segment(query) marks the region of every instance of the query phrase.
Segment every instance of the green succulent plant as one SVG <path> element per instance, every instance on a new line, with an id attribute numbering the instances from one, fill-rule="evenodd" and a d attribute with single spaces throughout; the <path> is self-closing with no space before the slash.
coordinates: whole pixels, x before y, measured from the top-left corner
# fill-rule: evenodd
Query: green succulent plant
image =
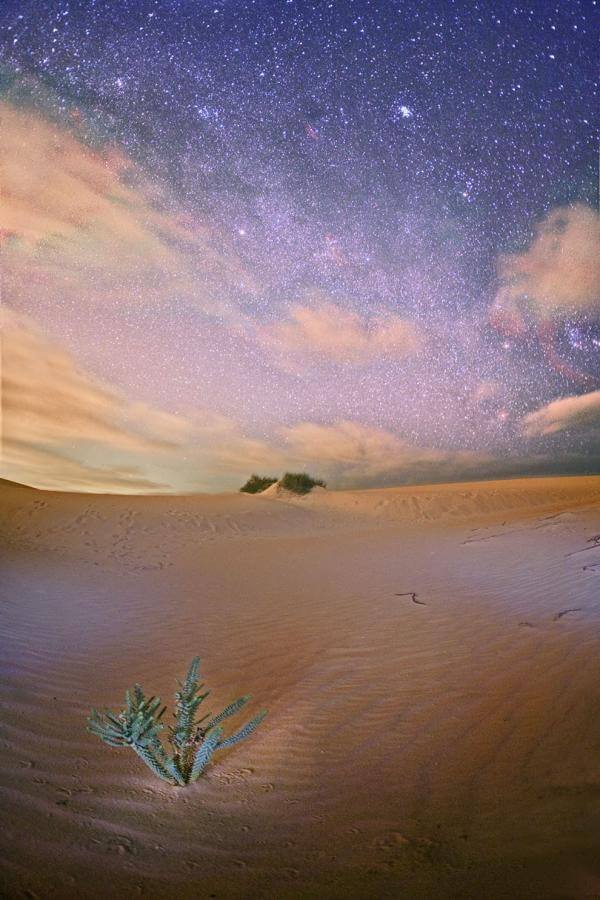
<path id="1" fill-rule="evenodd" d="M 125 707 L 115 714 L 109 710 L 100 711 L 93 709 L 88 719 L 87 729 L 111 747 L 130 747 L 159 778 L 172 784 L 182 786 L 195 782 L 205 769 L 216 751 L 239 743 L 255 730 L 266 715 L 265 709 L 233 734 L 223 739 L 223 727 L 221 723 L 241 710 L 251 698 L 248 694 L 237 699 L 216 715 L 209 713 L 197 719 L 197 711 L 210 692 L 200 692 L 204 685 L 198 682 L 200 658 L 196 656 L 192 661 L 184 681 L 178 681 L 179 687 L 175 694 L 175 724 L 167 730 L 172 753 L 168 753 L 159 735 L 165 727 L 161 720 L 167 707 L 161 707 L 160 697 L 146 697 L 139 683 L 125 693 Z"/>

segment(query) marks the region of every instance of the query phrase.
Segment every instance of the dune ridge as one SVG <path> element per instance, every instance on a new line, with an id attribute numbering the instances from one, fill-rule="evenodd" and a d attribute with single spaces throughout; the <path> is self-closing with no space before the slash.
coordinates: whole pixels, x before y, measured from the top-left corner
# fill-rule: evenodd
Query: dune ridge
<path id="1" fill-rule="evenodd" d="M 328 491 L 318 487 L 306 495 L 297 495 L 277 489 L 276 484 L 258 496 L 286 500 L 338 512 L 368 515 L 385 521 L 430 522 L 440 521 L 445 524 L 470 518 L 513 512 L 523 515 L 530 511 L 537 512 L 540 508 L 559 509 L 566 505 L 572 508 L 597 503 L 600 499 L 600 476 L 589 476 L 526 478 L 497 481 L 469 482 L 339 491 Z"/>

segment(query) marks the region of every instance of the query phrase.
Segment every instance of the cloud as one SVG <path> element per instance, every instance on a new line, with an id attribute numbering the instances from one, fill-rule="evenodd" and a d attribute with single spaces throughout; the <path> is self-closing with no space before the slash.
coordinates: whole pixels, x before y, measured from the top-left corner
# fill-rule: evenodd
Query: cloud
<path id="1" fill-rule="evenodd" d="M 306 422 L 280 430 L 289 459 L 300 461 L 318 476 L 325 477 L 332 487 L 368 486 L 374 484 L 448 478 L 454 478 L 487 462 L 489 458 L 481 454 L 465 451 L 447 451 L 417 446 L 386 430 L 370 427 L 353 421 L 341 420 L 331 425 L 323 425 Z"/>
<path id="2" fill-rule="evenodd" d="M 600 428 L 600 389 L 586 394 L 560 398 L 525 416 L 523 424 L 525 434 L 529 437 L 548 435 L 570 429 L 576 430 Z"/>
<path id="3" fill-rule="evenodd" d="M 259 333 L 259 339 L 275 353 L 285 359 L 291 357 L 297 362 L 304 360 L 308 362 L 328 361 L 344 365 L 364 365 L 382 358 L 401 358 L 415 354 L 421 347 L 422 341 L 414 324 L 408 320 L 388 312 L 378 311 L 368 319 L 329 301 L 320 294 L 316 294 L 312 305 L 292 305 L 287 319 L 276 324 L 263 327 Z"/>
<path id="4" fill-rule="evenodd" d="M 134 494 L 155 494 L 172 492 L 172 485 L 144 477 L 142 471 L 134 465 L 103 465 L 94 466 L 89 460 L 81 462 L 66 457 L 60 448 L 56 453 L 49 447 L 39 448 L 33 445 L 22 445 L 10 439 L 4 441 L 0 459 L 2 463 L 0 467 L 1 476 L 10 480 L 47 490 L 70 491 L 85 493 Z"/>
<path id="5" fill-rule="evenodd" d="M 233 420 L 206 409 L 180 416 L 128 399 L 120 392 L 81 370 L 65 350 L 46 338 L 32 320 L 5 308 L 2 312 L 2 477 L 48 489 L 119 493 L 154 493 L 237 489 L 252 471 L 279 474 L 288 469 L 307 469 L 327 478 L 332 486 L 349 487 L 373 483 L 450 478 L 486 461 L 480 454 L 453 452 L 415 446 L 390 432 L 343 419 L 329 426 L 305 422 L 279 429 L 270 440 L 247 436 Z"/>
<path id="6" fill-rule="evenodd" d="M 0 170 L 2 174 L 2 203 L 0 207 L 0 241 L 3 263 L 3 300 L 14 308 L 32 312 L 32 296 L 37 309 L 63 307 L 103 311 L 108 307 L 125 309 L 164 305 L 165 299 L 176 300 L 208 313 L 224 314 L 235 291 L 255 292 L 257 284 L 222 237 L 198 217 L 184 213 L 165 188 L 151 181 L 121 150 L 109 145 L 91 147 L 77 127 L 78 118 L 71 128 L 41 116 L 38 111 L 0 102 Z"/>
<path id="7" fill-rule="evenodd" d="M 95 380 L 78 368 L 69 354 L 46 339 L 31 320 L 4 308 L 2 314 L 2 465 L 4 476 L 43 487 L 89 490 L 95 486 L 106 489 L 159 490 L 166 486 L 145 476 L 136 461 L 176 450 L 189 438 L 190 425 L 180 418 L 140 403 L 130 403 L 115 390 Z"/>
<path id="8" fill-rule="evenodd" d="M 186 415 L 176 415 L 144 403 L 136 402 L 79 368 L 69 353 L 46 337 L 32 320 L 5 307 L 1 310 L 2 338 L 2 403 L 0 476 L 44 489 L 117 493 L 154 493 L 237 489 L 253 469 L 284 471 L 286 459 L 281 449 L 245 434 L 233 420 L 209 410 L 195 410 Z"/>
<path id="9" fill-rule="evenodd" d="M 526 317 L 531 315 L 536 323 L 557 322 L 580 315 L 596 318 L 600 315 L 600 215 L 591 208 L 582 204 L 556 208 L 538 225 L 534 239 L 530 247 L 522 253 L 502 256 L 498 263 L 498 274 L 501 283 L 491 313 L 492 322 L 505 332 L 517 335 L 524 333 L 527 326 Z"/>
<path id="10" fill-rule="evenodd" d="M 285 457 L 276 444 L 246 435 L 237 423 L 227 417 L 208 411 L 194 412 L 190 420 L 192 427 L 192 435 L 187 450 L 187 484 L 195 485 L 195 490 L 235 490 L 256 469 L 275 472 L 282 471 L 285 465 Z"/>

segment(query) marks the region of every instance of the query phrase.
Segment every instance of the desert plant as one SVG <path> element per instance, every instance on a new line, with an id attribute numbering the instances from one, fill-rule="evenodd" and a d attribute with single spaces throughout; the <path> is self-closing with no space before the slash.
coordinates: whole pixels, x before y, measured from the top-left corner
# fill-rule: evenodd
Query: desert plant
<path id="1" fill-rule="evenodd" d="M 283 489 L 299 494 L 308 494 L 314 486 L 326 487 L 326 482 L 313 478 L 306 473 L 294 473 L 286 472 L 280 481 L 280 484 Z"/>
<path id="2" fill-rule="evenodd" d="M 175 695 L 175 724 L 169 727 L 168 739 L 172 749 L 172 756 L 168 753 L 159 736 L 164 727 L 161 719 L 166 709 L 157 696 L 146 698 L 139 683 L 125 693 L 125 706 L 115 715 L 109 709 L 102 712 L 93 709 L 88 720 L 88 731 L 95 734 L 111 747 L 131 747 L 153 772 L 164 781 L 181 786 L 195 782 L 206 767 L 217 750 L 232 746 L 251 734 L 266 715 L 265 709 L 234 734 L 222 740 L 223 728 L 221 723 L 242 709 L 250 699 L 249 694 L 237 699 L 215 716 L 210 713 L 196 719 L 197 710 L 210 692 L 201 693 L 202 684 L 198 682 L 200 658 L 195 656 L 183 682 L 178 681 L 179 689 Z"/>
<path id="3" fill-rule="evenodd" d="M 276 483 L 277 479 L 273 477 L 263 476 L 259 476 L 254 473 L 240 489 L 240 492 L 244 492 L 252 494 L 259 493 L 263 491 L 273 484 Z"/>

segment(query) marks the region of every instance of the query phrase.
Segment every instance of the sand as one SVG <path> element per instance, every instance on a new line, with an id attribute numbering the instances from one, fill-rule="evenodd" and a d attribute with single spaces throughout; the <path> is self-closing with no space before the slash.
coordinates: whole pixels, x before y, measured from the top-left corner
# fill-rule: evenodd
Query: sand
<path id="1" fill-rule="evenodd" d="M 355 897 L 572 898 L 600 897 L 600 536 L 600 477 L 537 479 L 316 494 L 301 498 L 230 495 L 181 497 L 120 497 L 52 493 L 0 484 L 2 717 L 0 777 L 3 826 L 0 887 L 3 897 L 56 898 Z M 159 782 L 131 752 L 110 749 L 84 729 L 90 706 L 118 706 L 125 688 L 137 680 L 171 704 L 174 681 L 195 653 L 202 655 L 204 678 L 215 694 L 214 708 L 247 691 L 255 697 L 249 712 L 268 706 L 270 715 L 251 739 L 223 753 L 195 786 L 179 790 Z"/>

